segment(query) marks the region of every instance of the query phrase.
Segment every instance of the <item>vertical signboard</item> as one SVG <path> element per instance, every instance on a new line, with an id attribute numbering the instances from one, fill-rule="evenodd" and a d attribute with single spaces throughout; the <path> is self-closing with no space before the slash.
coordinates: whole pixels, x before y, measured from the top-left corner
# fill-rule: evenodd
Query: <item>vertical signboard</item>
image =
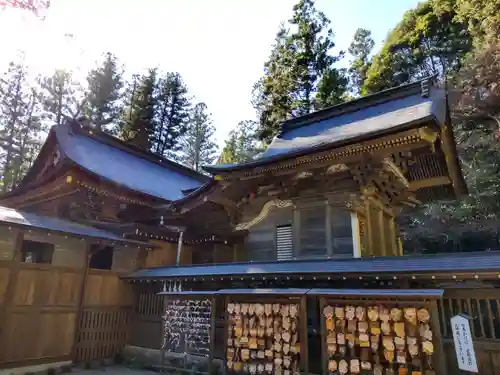
<path id="1" fill-rule="evenodd" d="M 473 343 L 469 319 L 467 316 L 459 314 L 451 318 L 451 325 L 453 333 L 453 337 L 457 360 L 459 369 L 470 372 L 478 373 L 478 370 L 475 352 L 473 347 Z"/>

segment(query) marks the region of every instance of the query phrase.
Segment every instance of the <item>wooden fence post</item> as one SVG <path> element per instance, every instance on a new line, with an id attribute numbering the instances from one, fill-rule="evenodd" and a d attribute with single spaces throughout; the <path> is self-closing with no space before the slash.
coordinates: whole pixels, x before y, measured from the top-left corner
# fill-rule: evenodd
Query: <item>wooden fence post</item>
<path id="1" fill-rule="evenodd" d="M 91 252 L 91 245 L 88 243 L 86 246 L 86 261 L 83 269 L 82 270 L 82 281 L 80 286 L 80 290 L 78 299 L 77 310 L 77 314 L 75 320 L 75 328 L 74 332 L 73 345 L 71 355 L 72 360 L 76 362 L 78 360 L 77 356 L 78 352 L 78 345 L 81 326 L 83 322 L 84 308 L 85 297 L 87 282 L 90 261 L 92 253 Z"/>

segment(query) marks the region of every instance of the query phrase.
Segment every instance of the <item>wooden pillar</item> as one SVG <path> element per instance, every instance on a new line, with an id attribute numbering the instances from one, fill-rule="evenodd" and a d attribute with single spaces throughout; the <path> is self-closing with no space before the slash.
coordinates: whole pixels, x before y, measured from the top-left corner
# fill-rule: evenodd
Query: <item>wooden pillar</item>
<path id="1" fill-rule="evenodd" d="M 82 275 L 80 288 L 77 305 L 77 312 L 75 320 L 75 325 L 73 341 L 71 356 L 73 361 L 77 361 L 77 349 L 79 337 L 83 320 L 85 297 L 89 267 L 92 254 L 91 249 L 91 244 L 87 242 L 86 251 L 86 261 L 82 270 L 81 275 Z"/>
<path id="2" fill-rule="evenodd" d="M 444 347 L 441 335 L 441 331 L 439 319 L 439 313 L 436 300 L 434 300 L 429 302 L 427 307 L 430 313 L 431 318 L 430 323 L 433 335 L 433 339 L 435 347 L 434 355 L 435 359 L 434 365 L 436 370 L 436 375 L 443 375 L 447 374 L 446 368 Z M 444 321 L 443 324 L 447 324 Z"/>
<path id="3" fill-rule="evenodd" d="M 368 202 L 365 206 L 366 229 L 366 235 L 365 233 L 366 238 L 365 247 L 366 245 L 367 255 L 363 254 L 363 256 L 371 256 L 375 253 L 374 252 L 375 243 L 373 233 L 374 235 L 373 226 L 373 216 L 371 210 L 371 204 L 372 203 Z"/>
<path id="4" fill-rule="evenodd" d="M 351 227 L 352 231 L 353 247 L 353 256 L 354 258 L 358 258 L 362 257 L 362 250 L 361 237 L 359 221 L 358 215 L 355 211 L 350 213 L 351 217 Z"/>
<path id="5" fill-rule="evenodd" d="M 380 209 L 378 213 L 378 227 L 379 225 L 378 231 L 380 234 L 380 247 L 379 251 L 376 255 L 380 256 L 384 256 L 388 255 L 389 252 L 390 255 L 390 239 L 386 238 L 386 227 L 388 223 L 385 217 L 383 209 Z"/>
<path id="6" fill-rule="evenodd" d="M 183 242 L 183 237 L 184 231 L 181 231 L 179 235 L 177 250 L 176 259 L 176 265 L 179 266 L 180 264 L 182 250 Z"/>

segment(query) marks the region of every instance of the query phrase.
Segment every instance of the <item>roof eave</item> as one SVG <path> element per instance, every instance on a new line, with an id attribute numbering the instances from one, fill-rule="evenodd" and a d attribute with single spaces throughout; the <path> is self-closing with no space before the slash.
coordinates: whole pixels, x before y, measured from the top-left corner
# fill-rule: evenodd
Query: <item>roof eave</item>
<path id="1" fill-rule="evenodd" d="M 138 246 L 142 248 L 154 248 L 158 247 L 157 245 L 135 240 L 115 238 L 109 238 L 101 236 L 93 236 L 64 231 L 33 226 L 28 224 L 16 223 L 0 220 L 0 224 L 10 227 L 17 228 L 23 230 L 32 230 L 36 232 L 48 233 L 76 238 L 80 238 L 91 239 L 102 241 L 108 243 L 119 243 L 125 245 L 131 245 Z"/>
<path id="2" fill-rule="evenodd" d="M 323 144 L 285 154 L 276 155 L 251 161 L 247 163 L 237 165 L 230 167 L 224 167 L 220 168 L 216 165 L 212 166 L 204 166 L 203 169 L 212 174 L 232 172 L 258 167 L 285 160 L 303 156 L 313 153 L 324 151 L 338 147 L 346 146 L 351 144 L 370 140 L 379 137 L 411 129 L 430 122 L 439 125 L 438 119 L 433 115 L 429 115 L 413 121 L 388 129 L 381 130 L 373 133 L 360 135 L 346 140 L 343 140 L 327 144 Z"/>

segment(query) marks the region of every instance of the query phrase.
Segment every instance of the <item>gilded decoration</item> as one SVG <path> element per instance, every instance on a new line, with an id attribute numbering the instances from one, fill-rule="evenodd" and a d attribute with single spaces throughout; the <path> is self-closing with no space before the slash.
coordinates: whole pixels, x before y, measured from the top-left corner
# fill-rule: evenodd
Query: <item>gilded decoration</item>
<path id="1" fill-rule="evenodd" d="M 252 227 L 256 225 L 266 218 L 270 211 L 276 208 L 282 208 L 291 207 L 293 204 L 291 200 L 283 200 L 275 199 L 277 200 L 272 200 L 265 203 L 261 210 L 259 214 L 251 220 L 247 222 L 238 224 L 236 227 L 236 230 L 247 230 Z"/>
<path id="2" fill-rule="evenodd" d="M 369 141 L 354 145 L 339 148 L 334 150 L 326 151 L 312 155 L 300 157 L 292 161 L 284 161 L 268 166 L 259 167 L 240 173 L 232 173 L 230 177 L 227 174 L 226 178 L 231 178 L 235 179 L 244 178 L 252 178 L 258 175 L 266 173 L 275 173 L 282 170 L 291 169 L 304 164 L 313 164 L 317 165 L 321 163 L 328 163 L 332 160 L 343 160 L 350 157 L 382 151 L 390 153 L 390 149 L 399 148 L 419 143 L 423 140 L 427 143 L 429 138 L 429 132 L 425 130 L 420 132 L 420 128 L 400 133 L 397 137 L 387 137 L 374 141 Z"/>

